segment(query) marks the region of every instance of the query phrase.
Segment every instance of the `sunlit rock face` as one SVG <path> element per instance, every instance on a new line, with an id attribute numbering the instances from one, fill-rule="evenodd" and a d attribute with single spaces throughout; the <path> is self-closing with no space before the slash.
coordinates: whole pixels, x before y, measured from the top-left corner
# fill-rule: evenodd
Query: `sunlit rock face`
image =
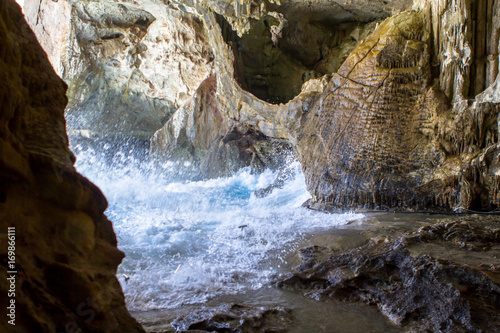
<path id="1" fill-rule="evenodd" d="M 152 156 L 157 160 L 182 161 L 177 167 L 179 176 L 186 178 L 214 178 L 231 176 L 243 167 L 251 167 L 254 172 L 262 171 L 267 167 L 273 169 L 279 169 L 292 154 L 290 145 L 283 139 L 269 137 L 245 125 L 241 126 L 223 114 L 219 108 L 220 98 L 216 96 L 217 90 L 217 76 L 211 76 L 203 82 L 189 101 L 176 111 L 163 128 L 157 131 L 151 140 L 151 146 Z"/>
<path id="2" fill-rule="evenodd" d="M 498 188 L 500 176 L 499 169 L 499 125 L 498 116 L 500 111 L 498 101 L 499 92 L 497 88 L 499 63 L 500 11 L 500 2 L 496 0 L 464 1 L 415 1 L 414 8 L 422 11 L 427 17 L 428 30 L 432 33 L 433 55 L 433 72 L 439 83 L 440 90 L 446 95 L 450 105 L 445 117 L 440 119 L 437 134 L 442 142 L 450 142 L 448 150 L 451 154 L 459 157 L 461 170 L 458 185 L 460 192 L 458 207 L 477 209 L 490 209 L 498 207 L 500 200 Z"/>
<path id="3" fill-rule="evenodd" d="M 322 92 L 302 94 L 290 107 L 295 110 L 300 107 L 304 110 L 298 132 L 298 155 L 304 166 L 309 188 L 314 197 L 310 206 L 322 209 L 380 208 L 387 209 L 494 209 L 500 202 L 498 194 L 498 103 L 493 101 L 496 94 L 494 79 L 498 74 L 498 3 L 461 1 L 441 3 L 422 1 L 414 5 L 415 12 L 407 12 L 388 19 L 350 55 Z M 470 20 L 484 16 L 484 22 L 477 23 L 472 33 Z M 491 9 L 486 16 L 485 6 Z M 480 93 L 492 82 L 491 87 Z"/>
<path id="4" fill-rule="evenodd" d="M 206 40 L 205 29 L 199 18 L 187 12 L 172 8 L 159 1 L 141 1 L 139 5 L 133 3 L 108 1 L 58 1 L 44 0 L 40 2 L 27 2 L 23 9 L 30 23 L 45 49 L 58 73 L 69 84 L 67 114 L 70 135 L 77 134 L 102 138 L 122 137 L 148 140 L 194 92 L 198 86 L 211 72 L 213 56 Z"/>
<path id="5" fill-rule="evenodd" d="M 253 166 L 256 170 L 258 165 L 265 167 L 278 164 L 274 161 L 269 163 L 273 156 L 285 156 L 289 150 L 287 141 L 293 139 L 287 126 L 296 120 L 282 103 L 290 100 L 300 93 L 303 84 L 312 78 L 337 70 L 343 60 L 356 45 L 375 28 L 375 20 L 391 15 L 382 11 L 377 15 L 367 16 L 362 20 L 351 22 L 339 12 L 339 6 L 328 6 L 324 3 L 316 3 L 308 10 L 314 12 L 332 11 L 332 21 L 325 17 L 314 23 L 308 19 L 297 21 L 299 8 L 295 13 L 293 7 L 262 3 L 258 7 L 245 3 L 240 6 L 219 2 L 209 4 L 201 2 L 192 7 L 199 14 L 208 30 L 207 34 L 215 59 L 216 90 L 212 103 L 223 121 L 224 126 L 205 125 L 200 127 L 191 121 L 179 121 L 187 118 L 187 112 L 192 115 L 206 113 L 208 109 L 197 96 L 188 104 L 179 109 L 164 127 L 154 135 L 151 148 L 153 155 L 169 158 L 183 156 L 184 160 L 199 166 L 201 176 L 231 175 L 238 167 L 227 166 Z M 254 133 L 249 147 L 243 149 L 254 153 L 251 159 L 248 154 L 242 154 L 242 149 L 228 148 L 224 138 L 232 138 L 235 132 L 243 134 Z M 186 133 L 190 142 L 201 141 L 195 137 L 207 138 L 206 134 L 199 133 L 198 129 L 215 128 L 209 143 L 205 142 L 196 149 L 187 149 L 182 136 Z M 206 172 L 207 169 L 221 169 L 210 165 L 223 158 L 228 162 L 222 169 L 229 172 L 217 173 Z M 305 41 L 309 38 L 313 40 L 310 44 L 300 46 L 298 40 Z M 206 118 L 191 116 L 202 124 Z M 288 12 L 293 13 L 289 21 L 286 16 Z M 262 138 L 271 144 L 264 144 Z"/>
<path id="6" fill-rule="evenodd" d="M 151 155 L 158 161 L 177 161 L 188 169 L 190 178 L 228 176 L 243 166 L 268 167 L 269 154 L 285 154 L 290 144 L 303 166 L 308 187 L 312 195 L 311 207 L 323 209 L 385 208 L 412 209 L 493 209 L 499 205 L 498 86 L 500 13 L 498 0 L 333 1 L 192 1 L 78 2 L 61 1 L 43 6 L 41 11 L 31 9 L 31 22 L 41 40 L 49 38 L 52 45 L 51 59 L 68 65 L 56 65 L 70 86 L 68 114 L 71 126 L 85 136 L 94 134 L 151 139 Z M 63 24 L 62 35 L 67 36 L 66 49 L 73 57 L 57 55 L 57 34 L 39 32 L 41 24 L 59 6 L 60 17 L 72 17 L 72 23 Z"/>
<path id="7" fill-rule="evenodd" d="M 0 320 L 0 331 L 5 332 L 67 332 L 71 331 L 100 332 L 144 332 L 126 310 L 122 291 L 115 274 L 124 254 L 116 248 L 116 239 L 111 223 L 103 213 L 108 204 L 100 191 L 73 169 L 74 155 L 69 151 L 64 118 L 66 84 L 54 73 L 46 56 L 26 22 L 18 5 L 12 0 L 1 0 L 0 5 L 0 101 L 2 108 L 0 115 L 0 194 L 1 262 L 0 304 L 4 310 L 14 302 L 14 316 Z M 15 228 L 15 250 L 7 246 L 7 227 Z M 5 278 L 14 276 L 14 284 Z M 16 253 L 8 256 L 8 250 Z"/>
<path id="8" fill-rule="evenodd" d="M 420 198 L 416 190 L 426 183 L 425 177 L 433 171 L 433 167 L 442 163 L 446 155 L 437 144 L 428 139 L 421 129 L 432 121 L 435 95 L 426 95 L 431 83 L 431 71 L 424 23 L 419 13 L 406 12 L 385 21 L 360 45 L 355 49 L 332 78 L 320 98 L 310 110 L 311 115 L 305 114 L 307 119 L 300 131 L 302 135 L 297 144 L 299 155 L 304 167 L 310 190 L 315 199 L 315 204 L 323 203 L 337 207 L 348 207 L 352 204 L 382 205 L 393 206 L 398 205 L 411 206 L 418 203 L 411 201 Z"/>

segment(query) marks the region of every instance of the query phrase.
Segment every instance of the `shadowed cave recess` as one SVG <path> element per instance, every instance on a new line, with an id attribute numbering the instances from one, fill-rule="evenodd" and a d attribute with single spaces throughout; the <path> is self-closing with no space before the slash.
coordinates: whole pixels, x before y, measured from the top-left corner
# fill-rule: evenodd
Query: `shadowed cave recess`
<path id="1" fill-rule="evenodd" d="M 0 322 L 1 332 L 500 332 L 500 281 L 500 115 L 500 0 L 169 0 L 47 0 L 27 1 L 1 0 L 0 5 L 0 230 L 2 273 L 11 278 L 0 281 L 0 306 L 7 311 Z"/>

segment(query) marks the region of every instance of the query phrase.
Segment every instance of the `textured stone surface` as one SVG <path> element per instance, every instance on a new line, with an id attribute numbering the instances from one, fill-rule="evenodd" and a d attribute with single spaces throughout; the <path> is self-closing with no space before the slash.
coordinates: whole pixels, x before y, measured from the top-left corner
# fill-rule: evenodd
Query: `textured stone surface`
<path id="1" fill-rule="evenodd" d="M 151 140 L 151 148 L 156 160 L 175 160 L 182 161 L 184 165 L 188 168 L 187 172 L 196 175 L 198 168 L 195 164 L 199 164 L 214 141 L 229 131 L 226 119 L 222 115 L 219 110 L 215 100 L 215 96 L 217 88 L 217 77 L 211 76 L 200 85 L 192 98 L 178 110 L 174 114 L 165 125 L 164 127 L 155 133 Z"/>
<path id="2" fill-rule="evenodd" d="M 499 205 L 498 188 L 498 104 L 495 100 L 495 84 L 474 99 L 467 99 L 472 87 L 469 82 L 491 81 L 491 77 L 471 73 L 469 58 L 459 55 L 474 50 L 474 38 L 467 34 L 467 26 L 462 21 L 472 13 L 466 10 L 472 4 L 468 1 L 445 5 L 439 13 L 433 3 L 424 1 L 414 6 L 426 10 L 404 13 L 389 19 L 352 52 L 337 73 L 333 74 L 325 88 L 324 79 L 309 91 L 305 91 L 290 103 L 281 118 L 289 129 L 289 135 L 303 165 L 309 190 L 313 196 L 310 206 L 321 209 L 375 208 L 380 209 L 465 209 L 486 210 L 493 209 Z M 441 34 L 443 43 L 434 43 Z M 464 13 L 453 15 L 464 8 Z M 298 120 L 289 123 L 291 117 Z"/>
<path id="3" fill-rule="evenodd" d="M 461 103 L 464 99 L 473 98 L 494 82 L 498 74 L 499 30 L 500 26 L 499 15 L 500 5 L 498 0 L 480 0 L 476 1 L 464 0 L 448 0 L 444 1 L 416 0 L 413 7 L 422 11 L 427 15 L 428 30 L 432 32 L 432 41 L 434 50 L 433 57 L 433 64 L 439 72 L 439 78 L 441 89 L 453 103 Z"/>
<path id="4" fill-rule="evenodd" d="M 229 304 L 210 309 L 204 309 L 195 311 L 192 313 L 174 320 L 171 325 L 175 328 L 177 332 L 224 332 L 228 333 L 247 332 L 263 332 L 284 333 L 289 331 L 292 320 L 292 316 L 289 310 L 282 308 L 275 308 L 271 309 L 263 308 L 255 308 L 233 304 Z"/>
<path id="5" fill-rule="evenodd" d="M 241 36 L 251 28 L 251 24 L 252 19 L 258 19 L 274 11 L 281 13 L 293 20 L 301 19 L 310 20 L 313 22 L 319 22 L 323 21 L 335 23 L 350 21 L 371 21 L 385 18 L 408 8 L 412 5 L 412 0 L 394 1 L 390 0 L 388 1 L 376 0 L 372 1 L 360 0 L 340 0 L 336 1 L 320 0 L 313 0 L 305 2 L 301 0 L 275 0 L 265 1 L 261 0 L 253 1 L 249 1 L 233 0 L 229 1 L 219 0 L 214 1 L 202 0 L 200 2 L 208 6 L 215 12 L 225 17 L 232 25 L 234 30 Z"/>
<path id="6" fill-rule="evenodd" d="M 498 263 L 489 265 L 480 261 L 468 260 L 471 256 L 470 251 L 481 251 L 479 260 L 487 260 L 489 250 L 496 253 L 492 257 L 498 256 L 500 248 L 500 234 L 498 229 L 494 230 L 465 222 L 453 222 L 423 227 L 416 232 L 405 234 L 394 240 L 383 237 L 373 238 L 368 244 L 353 250 L 343 251 L 315 247 L 303 250 L 304 263 L 299 267 L 300 271 L 278 283 L 281 287 L 293 289 L 305 289 L 308 296 L 320 300 L 333 298 L 350 301 L 360 301 L 377 306 L 379 310 L 395 323 L 412 332 L 430 331 L 435 332 L 500 332 L 500 322 L 496 314 L 500 298 L 499 270 Z M 448 258 L 443 258 L 447 254 L 453 254 Z"/>
<path id="7" fill-rule="evenodd" d="M 373 33 L 366 35 L 372 28 L 345 30 L 353 44 L 340 44 L 321 54 L 327 58 L 317 63 L 311 74 L 313 78 L 319 73 L 331 75 L 307 81 L 299 95 L 285 105 L 273 105 L 259 100 L 242 90 L 237 82 L 242 73 L 241 53 L 235 53 L 234 45 L 245 47 L 244 38 L 253 32 L 254 26 L 225 17 L 242 37 L 238 40 L 226 25 L 207 11 L 200 9 L 206 27 L 220 25 L 221 30 L 213 29 L 208 36 L 214 51 L 217 76 L 216 104 L 229 129 L 237 127 L 250 126 L 269 137 L 289 140 L 303 166 L 308 187 L 313 197 L 309 207 L 320 209 L 449 209 L 493 209 L 499 204 L 496 143 L 498 139 L 496 89 L 494 84 L 472 102 L 469 96 L 484 88 L 495 73 L 482 76 L 481 71 L 471 69 L 471 59 L 466 55 L 477 47 L 479 37 L 467 33 L 466 17 L 477 17 L 479 8 L 467 1 L 435 5 L 431 0 L 414 3 L 415 11 L 401 13 L 381 23 Z M 277 42 L 285 53 L 296 47 L 303 66 L 318 60 L 310 46 L 322 44 L 312 39 L 304 41 L 311 31 L 303 31 L 300 24 L 292 20 L 293 4 L 287 3 L 274 8 L 275 23 L 270 19 L 270 26 L 283 26 Z M 497 12 L 493 10 L 487 43 L 493 49 L 496 37 Z M 254 17 L 261 19 L 272 15 L 264 10 Z M 496 50 L 490 57 L 494 65 L 498 55 Z M 242 87 L 252 90 L 250 84 L 240 81 Z M 472 83 L 486 81 L 473 89 Z M 331 39 L 340 30 L 332 30 Z M 304 45 L 302 54 L 297 45 Z"/>
<path id="8" fill-rule="evenodd" d="M 309 188 L 316 202 L 341 207 L 366 203 L 368 207 L 394 206 L 399 204 L 403 206 L 413 206 L 419 202 L 414 202 L 416 189 L 424 184 L 424 177 L 432 171 L 432 163 L 439 164 L 445 155 L 420 131 L 422 124 L 430 121 L 432 114 L 424 102 L 431 77 L 424 22 L 417 12 L 407 12 L 387 20 L 355 50 L 333 76 L 321 97 L 314 106 L 309 117 L 300 130 L 305 135 L 298 143 L 299 158 L 304 166 Z M 434 151 L 435 156 L 425 156 Z"/>
<path id="9" fill-rule="evenodd" d="M 173 112 L 189 99 L 199 85 L 210 73 L 212 56 L 203 25 L 196 16 L 160 2 L 146 0 L 134 3 L 109 1 L 58 1 L 44 0 L 40 2 L 27 1 L 24 8 L 30 23 L 45 49 L 49 53 L 52 64 L 69 86 L 69 102 L 67 113 L 70 135 L 96 136 L 100 138 L 117 136 L 147 139 L 167 121 Z"/>
<path id="10" fill-rule="evenodd" d="M 63 112 L 67 101 L 65 95 L 66 85 L 54 72 L 46 56 L 29 27 L 24 20 L 20 8 L 13 0 L 2 0 L 0 5 L 0 100 L 2 111 L 0 115 L 0 254 L 2 277 L 0 283 L 0 305 L 5 310 L 10 299 L 6 296 L 11 284 L 6 280 L 8 263 L 7 228 L 14 227 L 16 236 L 15 255 L 15 284 L 16 326 L 10 326 L 4 317 L 0 322 L 0 330 L 4 332 L 64 332 L 80 330 L 87 332 L 143 332 L 142 328 L 129 314 L 125 307 L 123 293 L 115 276 L 116 270 L 124 255 L 117 248 L 116 238 L 111 223 L 103 213 L 108 204 L 98 188 L 76 172 L 73 167 L 74 155 L 69 151 Z"/>
<path id="11" fill-rule="evenodd" d="M 500 205 L 498 148 L 500 7 L 497 0 L 342 1 L 182 1 L 154 2 L 143 0 L 119 5 L 113 1 L 85 2 L 72 5 L 73 31 L 81 31 L 77 54 L 77 59 L 88 59 L 76 68 L 81 72 L 71 84 L 69 119 L 87 137 L 96 129 L 106 127 L 103 133 L 114 136 L 129 135 L 145 139 L 160 128 L 152 140 L 151 153 L 161 160 L 176 160 L 197 175 L 216 176 L 210 169 L 226 170 L 216 175 L 228 175 L 241 166 L 249 166 L 248 155 L 220 140 L 238 133 L 291 144 L 304 169 L 308 188 L 313 197 L 309 207 L 324 209 L 379 209 L 492 210 Z M 86 6 L 107 8 L 107 21 L 95 15 L 83 20 L 77 9 Z M 138 14 L 156 18 L 147 29 L 123 19 Z M 175 44 L 156 39 L 173 31 Z M 121 5 L 135 9 L 123 17 L 118 9 Z M 68 3 L 59 0 L 63 13 L 67 16 Z M 208 76 L 215 78 L 208 91 L 205 86 Z M 108 39 L 111 32 L 123 35 Z M 216 161 L 228 160 L 224 167 Z M 57 3 L 46 6 L 49 12 Z M 83 118 L 71 117 L 86 112 Z M 52 36 L 52 45 L 59 45 Z"/>
<path id="12" fill-rule="evenodd" d="M 284 140 L 272 139 L 247 127 L 230 127 L 231 122 L 219 111 L 216 95 L 217 87 L 217 79 L 214 75 L 202 83 L 191 100 L 178 110 L 169 120 L 164 127 L 155 133 L 151 140 L 151 149 L 154 159 L 160 161 L 167 160 L 180 161 L 177 170 L 180 176 L 186 178 L 212 178 L 225 177 L 233 175 L 242 168 L 250 166 L 254 171 L 261 171 L 265 168 L 277 169 L 282 166 L 291 154 L 291 148 Z"/>

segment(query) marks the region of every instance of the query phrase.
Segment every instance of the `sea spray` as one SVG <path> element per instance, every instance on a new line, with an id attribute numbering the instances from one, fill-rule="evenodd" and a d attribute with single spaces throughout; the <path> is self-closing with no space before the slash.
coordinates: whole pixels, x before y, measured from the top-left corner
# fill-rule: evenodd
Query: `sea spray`
<path id="1" fill-rule="evenodd" d="M 300 205 L 310 197 L 306 189 L 304 177 L 297 162 L 291 163 L 288 167 L 295 176 L 290 178 L 282 188 L 276 189 L 264 198 L 257 198 L 252 192 L 269 186 L 278 174 L 269 170 L 259 174 L 252 174 L 249 169 L 242 169 L 233 177 L 198 181 L 178 181 L 169 176 L 176 167 L 175 163 L 166 163 L 161 166 L 138 160 L 125 153 L 118 152 L 106 158 L 93 150 L 75 146 L 74 150 L 77 157 L 76 169 L 101 188 L 110 203 L 106 213 L 114 225 L 120 249 L 127 255 L 117 272 L 125 293 L 128 309 L 133 310 L 146 310 L 178 307 L 182 305 L 202 303 L 215 296 L 238 293 L 250 289 L 257 289 L 269 283 L 271 277 L 279 272 L 285 257 L 305 234 L 330 228 L 360 217 L 356 215 L 326 214 L 308 210 Z"/>

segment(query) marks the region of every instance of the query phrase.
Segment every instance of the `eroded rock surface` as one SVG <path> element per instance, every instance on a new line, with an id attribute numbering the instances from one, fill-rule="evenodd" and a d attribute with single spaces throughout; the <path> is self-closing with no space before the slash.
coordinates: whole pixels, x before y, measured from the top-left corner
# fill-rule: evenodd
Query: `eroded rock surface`
<path id="1" fill-rule="evenodd" d="M 76 57 L 51 54 L 51 59 L 63 59 L 63 69 L 78 68 L 71 76 L 69 119 L 80 135 L 90 136 L 100 127 L 104 135 L 137 137 L 147 140 L 158 129 L 151 142 L 151 153 L 160 162 L 175 161 L 191 170 L 185 174 L 207 177 L 230 175 L 238 168 L 252 164 L 241 145 L 228 144 L 222 139 L 250 133 L 262 145 L 267 141 L 291 145 L 303 167 L 308 188 L 313 197 L 309 204 L 311 208 L 333 210 L 367 209 L 452 210 L 493 210 L 500 204 L 499 180 L 500 156 L 498 145 L 500 3 L 496 0 L 340 1 L 180 1 L 155 2 L 143 0 L 123 4 L 107 0 L 77 3 L 61 1 L 43 6 L 41 11 L 31 10 L 32 24 L 40 37 L 51 40 L 47 48 L 55 50 L 61 42 L 43 30 L 55 29 L 43 19 L 58 11 L 73 18 L 74 24 L 65 24 L 79 42 L 66 49 Z M 69 59 L 80 59 L 76 66 L 69 66 Z M 257 154 L 262 162 L 270 157 Z M 220 159 L 227 159 L 226 165 L 220 165 Z M 102 18 L 95 12 L 107 12 Z"/>
<path id="2" fill-rule="evenodd" d="M 258 19 L 274 11 L 281 13 L 294 20 L 301 19 L 310 20 L 313 22 L 332 22 L 337 23 L 345 21 L 362 21 L 366 22 L 385 18 L 409 8 L 412 4 L 412 0 L 395 1 L 387 0 L 389 1 L 377 0 L 372 1 L 360 0 L 341 0 L 337 1 L 319 0 L 313 0 L 306 2 L 299 0 L 274 0 L 266 1 L 262 0 L 252 1 L 246 1 L 234 0 L 228 1 L 218 0 L 214 1 L 202 0 L 200 2 L 204 4 L 209 4 L 212 10 L 217 13 L 224 16 L 231 24 L 236 32 L 241 36 L 251 28 L 252 23 L 252 19 Z"/>
<path id="3" fill-rule="evenodd" d="M 429 122 L 432 116 L 425 99 L 431 79 L 428 48 L 425 42 L 426 34 L 422 18 L 415 12 L 407 12 L 387 20 L 348 57 L 338 72 L 334 74 L 319 100 L 314 105 L 300 131 L 303 135 L 297 143 L 299 158 L 304 166 L 309 188 L 317 204 L 323 203 L 337 207 L 364 203 L 368 205 L 407 206 L 419 205 L 415 201 L 422 197 L 414 192 L 425 183 L 424 177 L 432 171 L 432 164 L 441 164 L 445 154 L 420 131 L 422 124 Z"/>
<path id="4" fill-rule="evenodd" d="M 154 157 L 157 161 L 171 160 L 180 162 L 177 167 L 178 175 L 184 178 L 214 178 L 231 176 L 243 167 L 250 167 L 255 171 L 261 171 L 265 168 L 277 169 L 285 164 L 286 159 L 291 155 L 291 148 L 286 141 L 267 137 L 261 133 L 246 126 L 238 127 L 220 111 L 217 99 L 217 76 L 211 76 L 202 83 L 192 98 L 171 117 L 164 127 L 155 133 L 151 140 L 151 150 Z"/>
<path id="5" fill-rule="evenodd" d="M 170 324 L 175 328 L 177 332 L 226 332 L 224 333 L 264 332 L 283 333 L 288 332 L 292 321 L 292 316 L 289 310 L 282 308 L 275 308 L 271 309 L 263 308 L 255 308 L 233 304 L 228 304 L 209 309 L 198 310 L 188 315 L 176 319 Z"/>
<path id="6" fill-rule="evenodd" d="M 412 332 L 430 331 L 451 332 L 500 332 L 500 322 L 496 314 L 500 303 L 500 285 L 498 261 L 500 246 L 500 230 L 482 227 L 473 223 L 461 222 L 452 222 L 423 227 L 416 232 L 404 234 L 395 240 L 381 236 L 373 238 L 368 244 L 352 250 L 346 251 L 316 247 L 309 248 L 302 251 L 303 264 L 298 267 L 298 272 L 278 283 L 283 288 L 307 290 L 307 296 L 320 300 L 332 298 L 350 301 L 360 301 L 377 306 L 379 310 L 395 323 Z M 497 262 L 493 264 L 468 261 L 469 251 L 483 251 L 481 260 Z M 428 255 L 430 251 L 422 247 L 441 247 L 434 256 Z M 461 251 L 460 255 L 455 254 L 450 258 L 442 259 L 454 249 Z"/>
<path id="7" fill-rule="evenodd" d="M 66 85 L 54 72 L 44 52 L 24 19 L 20 7 L 12 0 L 1 0 L 0 5 L 0 99 L 2 106 L 0 117 L 0 256 L 2 276 L 0 283 L 0 306 L 6 309 L 11 299 L 15 300 L 15 326 L 8 324 L 5 316 L 0 322 L 0 330 L 4 332 L 65 332 L 81 330 L 87 332 L 143 332 L 143 328 L 127 313 L 121 288 L 115 276 L 117 267 L 125 255 L 117 249 L 117 242 L 111 223 L 103 213 L 107 206 L 106 200 L 97 187 L 73 169 L 74 155 L 69 151 L 64 116 Z M 15 259 L 8 256 L 7 227 L 15 227 Z M 6 296 L 13 287 L 5 277 L 15 275 L 15 298 Z M 14 261 L 14 267 L 8 266 L 8 261 Z"/>
<path id="8" fill-rule="evenodd" d="M 477 47 L 479 35 L 468 35 L 469 24 L 466 17 L 478 17 L 482 4 L 472 6 L 468 0 L 434 6 L 432 0 L 414 3 L 414 11 L 403 12 L 388 19 L 367 35 L 373 28 L 342 28 L 352 44 L 331 44 L 343 23 L 339 17 L 336 28 L 331 30 L 328 42 L 311 39 L 304 44 L 300 41 L 309 34 L 293 19 L 294 5 L 291 1 L 274 7 L 274 14 L 262 8 L 247 17 L 255 17 L 254 25 L 247 25 L 245 19 L 232 21 L 228 11 L 213 9 L 227 20 L 223 21 L 203 7 L 198 8 L 207 27 L 221 26 L 207 34 L 216 59 L 217 87 L 214 100 L 229 132 L 235 128 L 249 127 L 271 138 L 288 140 L 293 147 L 306 175 L 306 181 L 313 198 L 309 204 L 311 208 L 328 210 L 377 209 L 491 210 L 499 204 L 497 167 L 498 115 L 499 111 L 494 84 L 476 98 L 470 99 L 494 80 L 495 70 L 484 72 L 471 69 L 479 55 L 469 58 L 467 54 Z M 244 59 L 250 42 L 245 42 L 254 30 L 260 32 L 253 40 L 264 51 L 290 53 L 296 48 L 296 60 L 307 69 L 313 63 L 299 95 L 286 104 L 273 105 L 248 94 L 241 87 L 251 91 L 253 83 L 266 77 L 246 69 Z M 497 12 L 487 16 L 493 26 L 487 33 L 492 69 L 498 56 L 496 39 Z M 154 152 L 170 144 L 167 140 L 155 145 Z M 307 52 L 326 45 L 331 46 L 319 53 Z M 263 45 L 263 34 L 270 34 L 270 40 Z M 308 19 L 320 14 L 310 9 Z M 487 2 L 488 8 L 497 8 L 493 2 Z M 309 43 L 317 46 L 298 48 Z M 267 28 L 256 28 L 263 24 L 267 21 Z M 261 87 L 275 87 L 268 82 Z M 264 96 L 262 92 L 255 91 L 257 96 Z"/>
<path id="9" fill-rule="evenodd" d="M 203 24 L 197 16 L 166 5 L 162 2 L 145 0 L 138 3 L 107 1 L 58 1 L 44 0 L 40 2 L 26 2 L 24 9 L 30 24 L 50 57 L 52 64 L 69 86 L 67 115 L 70 135 L 100 138 L 138 138 L 147 141 L 155 131 L 162 127 L 176 109 L 189 99 L 200 84 L 211 72 L 213 56 L 207 41 Z"/>
<path id="10" fill-rule="evenodd" d="M 498 204 L 496 147 L 498 104 L 486 102 L 486 94 L 480 95 L 472 102 L 467 102 L 464 83 L 465 78 L 448 74 L 451 69 L 444 67 L 436 71 L 433 60 L 436 50 L 430 41 L 435 28 L 423 12 L 407 12 L 388 19 L 353 52 L 329 81 L 326 89 L 302 94 L 289 107 L 295 109 L 302 108 L 300 127 L 292 123 L 299 159 L 303 163 L 309 189 L 313 197 L 310 207 L 322 209 L 374 208 L 381 209 L 494 209 Z M 460 58 L 463 68 L 469 68 L 467 59 Z M 460 88 L 446 88 L 447 83 Z M 443 66 L 451 61 L 442 58 Z M 452 12 L 458 8 L 451 6 L 448 10 Z"/>

